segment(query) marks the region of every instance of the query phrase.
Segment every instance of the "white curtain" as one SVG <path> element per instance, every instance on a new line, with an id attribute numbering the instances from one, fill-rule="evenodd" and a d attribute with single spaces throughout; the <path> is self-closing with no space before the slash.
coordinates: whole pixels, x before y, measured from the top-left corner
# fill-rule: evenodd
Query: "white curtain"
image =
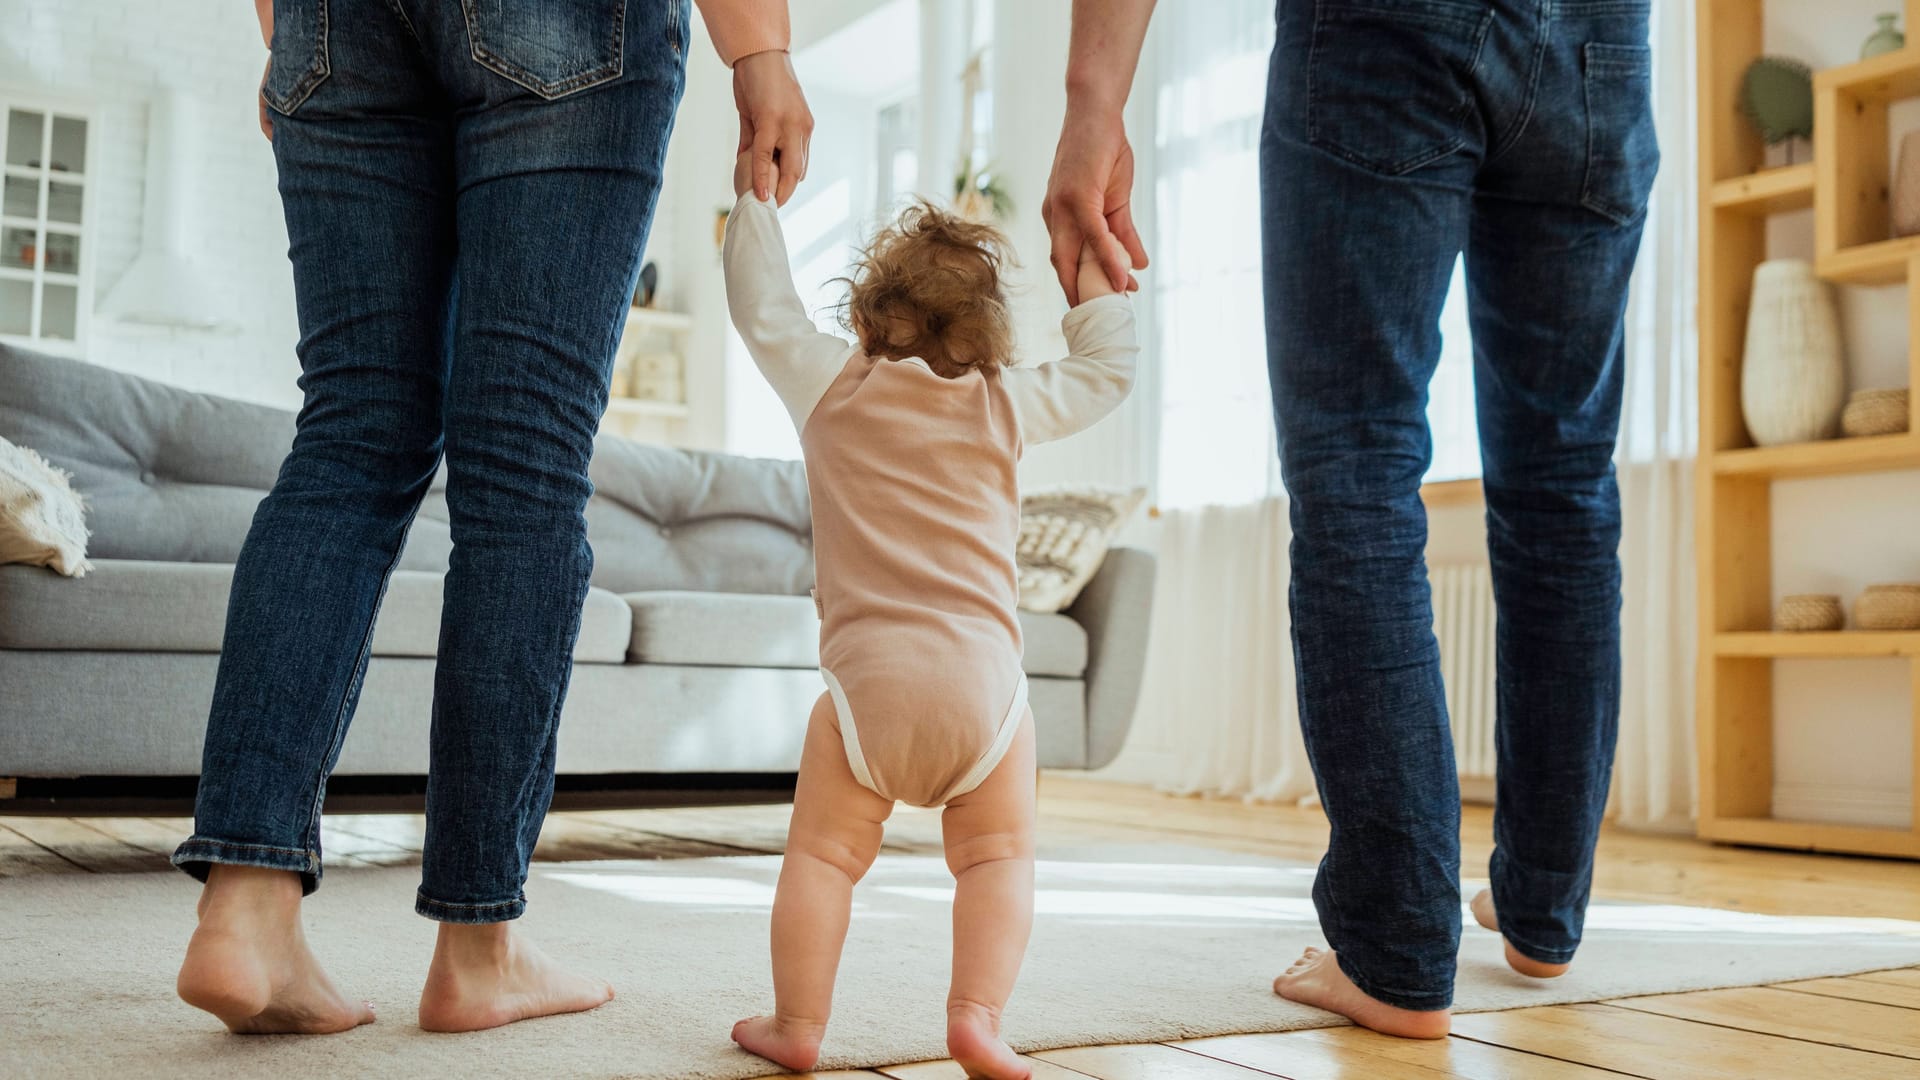
<path id="1" fill-rule="evenodd" d="M 1261 315 L 1256 152 L 1273 15 L 1266 0 L 1222 0 L 1205 4 L 1161 5 L 1140 84 L 1155 87 L 1152 108 L 1135 123 L 1143 177 L 1155 193 L 1148 218 L 1155 264 L 1143 302 L 1157 343 L 1160 464 L 1155 542 L 1161 563 L 1151 646 L 1134 732 L 1113 774 L 1176 791 L 1276 800 L 1310 799 L 1314 790 L 1299 733 L 1286 602 L 1288 522 L 1275 459 Z M 1656 6 L 1656 109 L 1665 154 L 1629 309 L 1627 402 L 1619 460 L 1625 519 L 1624 697 L 1614 811 L 1637 826 L 1685 826 L 1693 808 L 1691 462 L 1695 444 L 1692 3 L 1679 0 Z M 1446 348 L 1433 390 L 1437 480 L 1474 466 L 1470 356 L 1459 289 L 1441 319 Z"/>

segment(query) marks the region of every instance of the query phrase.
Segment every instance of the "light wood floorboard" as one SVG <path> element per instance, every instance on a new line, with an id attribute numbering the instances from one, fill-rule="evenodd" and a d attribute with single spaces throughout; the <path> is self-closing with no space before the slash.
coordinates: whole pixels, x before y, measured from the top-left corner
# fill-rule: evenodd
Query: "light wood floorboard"
<path id="1" fill-rule="evenodd" d="M 1920 968 L 1784 984 L 1455 1017 L 1453 1038 L 1428 1042 L 1398 1041 L 1352 1027 L 1042 1052 L 1028 1057 L 1036 1080 L 1590 1080 L 1624 1076 L 1661 1080 L 1728 1080 L 1810 1076 L 1825 1080 L 1920 1080 Z M 1920 866 L 1907 862 L 1710 846 L 1689 838 L 1608 829 L 1603 834 L 1594 885 L 1598 897 L 1782 914 L 1920 919 Z M 1170 796 L 1071 774 L 1046 774 L 1041 789 L 1042 854 L 1106 842 L 1184 843 L 1308 862 L 1319 859 L 1328 824 L 1318 810 Z M 537 860 L 659 859 L 776 854 L 783 848 L 789 807 L 760 806 L 562 812 L 549 816 L 534 855 Z M 191 831 L 190 818 L 0 816 L 0 876 L 164 871 L 171 848 Z M 351 865 L 418 864 L 425 820 L 415 814 L 340 814 L 323 822 L 322 845 L 328 860 Z M 940 852 L 939 813 L 902 808 L 888 824 L 886 852 L 932 856 Z M 808 1075 L 824 1079 L 965 1080 L 953 1062 L 933 1061 Z M 1491 810 L 1470 805 L 1462 811 L 1462 853 L 1468 878 L 1482 875 L 1493 844 Z"/>

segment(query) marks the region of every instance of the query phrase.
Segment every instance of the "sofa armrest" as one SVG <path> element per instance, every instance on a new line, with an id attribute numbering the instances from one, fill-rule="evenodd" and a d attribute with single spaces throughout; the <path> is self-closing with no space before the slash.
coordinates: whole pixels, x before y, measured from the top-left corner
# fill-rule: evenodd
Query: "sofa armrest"
<path id="1" fill-rule="evenodd" d="M 1109 551 L 1101 567 L 1065 614 L 1083 626 L 1088 638 L 1088 661 L 1085 675 L 1087 748 L 1085 768 L 1094 769 L 1107 765 L 1118 755 L 1130 728 L 1139 695 L 1147 650 L 1157 563 L 1153 555 L 1141 549 L 1117 547 Z"/>

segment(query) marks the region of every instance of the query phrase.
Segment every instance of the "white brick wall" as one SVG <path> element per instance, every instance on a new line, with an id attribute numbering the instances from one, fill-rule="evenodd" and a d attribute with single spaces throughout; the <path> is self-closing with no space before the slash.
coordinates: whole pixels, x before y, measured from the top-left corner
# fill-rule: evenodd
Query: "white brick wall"
<path id="1" fill-rule="evenodd" d="M 251 5 L 239 0 L 0 0 L 0 87 L 91 103 L 96 111 L 95 159 L 88 164 L 97 303 L 108 294 L 141 248 L 148 102 L 160 87 L 184 91 L 182 123 L 195 125 L 199 153 L 186 194 L 192 249 L 232 324 L 225 332 L 170 331 L 120 324 L 97 313 L 89 329 L 88 360 L 188 387 L 286 406 L 298 405 L 294 301 L 271 150 L 255 126 L 254 93 L 265 59 Z"/>
<path id="2" fill-rule="evenodd" d="M 197 153 L 186 195 L 193 256 L 203 265 L 231 326 L 220 332 L 165 330 L 119 323 L 96 312 L 88 333 L 87 358 L 96 363 L 199 390 L 287 407 L 298 406 L 297 319 L 272 150 L 257 128 L 255 95 L 266 57 L 251 4 L 243 0 L 0 0 L 0 90 L 79 100 L 96 108 L 96 164 L 89 162 L 90 212 L 97 223 L 90 257 L 96 259 L 96 305 L 106 297 L 140 250 L 143 209 L 148 103 L 158 88 L 184 92 L 182 123 L 195 125 Z M 653 252 L 666 268 L 671 228 L 658 227 Z M 681 283 L 667 279 L 668 303 Z"/>

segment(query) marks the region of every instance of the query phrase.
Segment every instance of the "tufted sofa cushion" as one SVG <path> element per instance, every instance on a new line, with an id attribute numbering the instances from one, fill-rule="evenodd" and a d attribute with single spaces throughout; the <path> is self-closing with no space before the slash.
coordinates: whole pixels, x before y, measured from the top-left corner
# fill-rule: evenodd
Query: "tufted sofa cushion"
<path id="1" fill-rule="evenodd" d="M 36 450 L 74 475 L 74 486 L 87 498 L 92 554 L 99 558 L 175 562 L 230 563 L 236 559 L 258 501 L 271 486 L 295 432 L 293 413 L 182 390 L 89 364 L 0 346 L 0 436 Z M 810 526 L 804 472 L 798 462 L 764 461 L 654 447 L 602 435 L 591 471 L 597 491 L 586 512 L 596 559 L 593 585 L 617 593 L 663 589 L 802 595 L 811 587 Z M 443 480 L 437 480 L 412 528 L 400 569 L 444 572 L 451 547 Z"/>

